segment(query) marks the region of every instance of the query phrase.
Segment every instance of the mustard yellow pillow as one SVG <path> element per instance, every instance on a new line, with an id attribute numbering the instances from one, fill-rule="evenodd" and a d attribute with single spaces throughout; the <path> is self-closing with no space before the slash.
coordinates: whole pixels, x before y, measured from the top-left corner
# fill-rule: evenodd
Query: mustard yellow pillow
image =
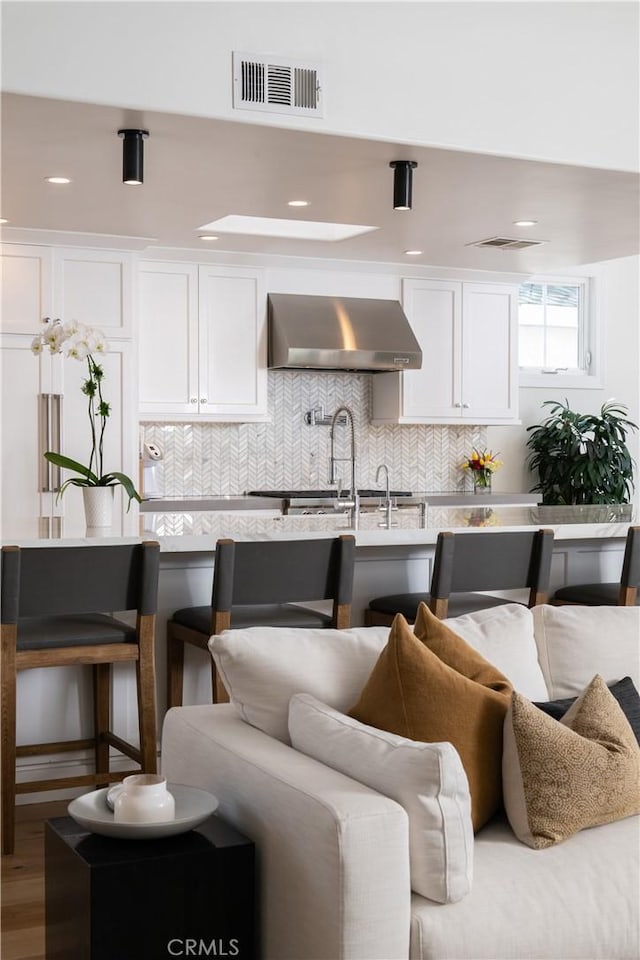
<path id="1" fill-rule="evenodd" d="M 603 679 L 598 674 L 559 722 L 541 711 L 520 694 L 514 693 L 505 721 L 503 768 L 504 801 L 508 819 L 517 837 L 532 848 L 541 849 L 559 843 L 584 828 L 595 826 L 640 813 L 640 748 L 628 720 Z"/>
<path id="2" fill-rule="evenodd" d="M 499 692 L 462 674 L 446 663 L 415 635 L 402 615 L 397 615 L 391 628 L 388 643 L 381 653 L 356 703 L 349 712 L 350 716 L 365 724 L 421 742 L 450 742 L 459 754 L 469 782 L 473 826 L 476 831 L 497 811 L 502 799 L 501 777 L 502 729 L 511 691 Z M 508 683 L 503 676 L 475 652 L 471 660 L 474 672 L 481 672 L 487 682 Z M 469 645 L 452 634 L 460 644 Z"/>
<path id="3" fill-rule="evenodd" d="M 436 617 L 423 601 L 418 608 L 413 631 L 420 641 L 424 644 L 444 662 L 460 673 L 479 684 L 503 694 L 510 701 L 512 686 L 508 679 L 493 665 L 441 620 Z"/>

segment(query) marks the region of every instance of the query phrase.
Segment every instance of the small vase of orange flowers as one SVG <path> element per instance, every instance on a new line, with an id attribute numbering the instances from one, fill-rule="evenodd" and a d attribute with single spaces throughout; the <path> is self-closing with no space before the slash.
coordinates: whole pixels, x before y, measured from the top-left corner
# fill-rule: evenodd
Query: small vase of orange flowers
<path id="1" fill-rule="evenodd" d="M 494 472 L 502 466 L 502 461 L 498 460 L 498 455 L 487 449 L 480 450 L 474 448 L 471 453 L 465 460 L 462 465 L 462 469 L 470 472 L 473 481 L 474 493 L 483 494 L 491 493 L 492 476 Z"/>

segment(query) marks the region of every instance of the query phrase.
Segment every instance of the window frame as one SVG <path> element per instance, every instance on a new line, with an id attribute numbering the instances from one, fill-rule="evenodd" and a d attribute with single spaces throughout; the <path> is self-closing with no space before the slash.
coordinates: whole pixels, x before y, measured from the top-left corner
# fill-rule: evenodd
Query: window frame
<path id="1" fill-rule="evenodd" d="M 580 351 L 583 356 L 588 353 L 590 357 L 589 369 L 562 370 L 556 371 L 540 367 L 523 367 L 518 365 L 520 387 L 551 389 L 555 388 L 570 389 L 602 389 L 602 352 L 600 310 L 601 298 L 601 280 L 593 274 L 575 274 L 567 273 L 562 275 L 542 274 L 530 276 L 520 284 L 575 285 L 582 287 L 582 315 L 579 319 L 578 341 Z M 518 337 L 520 334 L 520 322 L 518 316 Z"/>

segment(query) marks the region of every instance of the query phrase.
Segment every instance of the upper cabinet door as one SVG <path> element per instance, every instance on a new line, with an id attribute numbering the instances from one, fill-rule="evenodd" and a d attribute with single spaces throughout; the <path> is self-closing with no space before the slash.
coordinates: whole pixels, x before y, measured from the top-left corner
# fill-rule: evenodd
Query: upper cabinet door
<path id="1" fill-rule="evenodd" d="M 462 423 L 496 424 L 516 421 L 518 413 L 517 372 L 517 287 L 512 285 L 405 279 L 403 283 L 403 301 L 406 312 L 423 352 L 422 370 L 376 375 L 373 379 L 373 421 L 380 423 Z"/>
<path id="2" fill-rule="evenodd" d="M 266 303 L 261 272 L 257 270 L 174 262 L 143 262 L 139 272 L 139 364 L 140 376 L 139 409 L 142 418 L 163 421 L 188 420 L 217 422 L 263 420 L 267 418 Z"/>
<path id="3" fill-rule="evenodd" d="M 35 336 L 39 332 L 42 319 L 53 314 L 53 257 L 52 248 L 18 244 L 3 244 L 1 250 L 1 320 L 3 333 L 20 334 Z"/>
<path id="4" fill-rule="evenodd" d="M 473 422 L 485 422 L 514 421 L 518 415 L 517 348 L 517 286 L 497 284 L 465 284 L 463 290 L 462 402 L 464 417 Z"/>
<path id="5" fill-rule="evenodd" d="M 54 252 L 56 304 L 57 315 L 64 320 L 74 320 L 99 329 L 105 334 L 106 338 L 131 339 L 133 328 L 133 284 L 134 254 L 122 251 L 56 248 Z"/>
<path id="6" fill-rule="evenodd" d="M 139 411 L 146 418 L 160 417 L 184 417 L 197 415 L 199 399 L 198 380 L 198 325 L 197 266 L 189 263 L 141 262 L 139 273 Z"/>
<path id="7" fill-rule="evenodd" d="M 199 266 L 199 381 L 200 387 L 199 412 L 226 419 L 240 420 L 266 415 L 267 397 L 266 348 L 266 304 L 260 272 L 227 267 Z"/>
<path id="8" fill-rule="evenodd" d="M 403 285 L 403 301 L 406 312 L 423 353 L 422 368 L 418 371 L 408 371 L 403 375 L 403 391 L 404 395 L 403 416 L 411 420 L 418 420 L 427 415 L 431 417 L 454 417 L 459 415 L 461 410 L 461 362 L 462 286 L 459 282 L 404 280 Z"/>
<path id="9" fill-rule="evenodd" d="M 403 284 L 403 306 L 422 351 L 422 369 L 399 373 L 377 374 L 373 377 L 373 421 L 381 423 L 428 423 L 458 421 L 462 416 L 461 358 L 462 314 L 462 283 L 455 281 L 404 279 Z"/>

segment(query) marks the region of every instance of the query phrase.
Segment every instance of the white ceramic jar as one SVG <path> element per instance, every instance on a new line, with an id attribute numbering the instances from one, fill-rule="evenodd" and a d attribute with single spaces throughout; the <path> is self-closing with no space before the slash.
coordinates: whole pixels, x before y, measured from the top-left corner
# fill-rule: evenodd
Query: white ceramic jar
<path id="1" fill-rule="evenodd" d="M 115 822 L 146 823 L 165 822 L 175 819 L 175 801 L 173 795 L 168 791 L 166 779 L 160 775 L 150 774 L 136 774 L 125 778 L 117 791 L 114 789 L 115 796 L 113 805 L 114 811 L 114 818 Z"/>

